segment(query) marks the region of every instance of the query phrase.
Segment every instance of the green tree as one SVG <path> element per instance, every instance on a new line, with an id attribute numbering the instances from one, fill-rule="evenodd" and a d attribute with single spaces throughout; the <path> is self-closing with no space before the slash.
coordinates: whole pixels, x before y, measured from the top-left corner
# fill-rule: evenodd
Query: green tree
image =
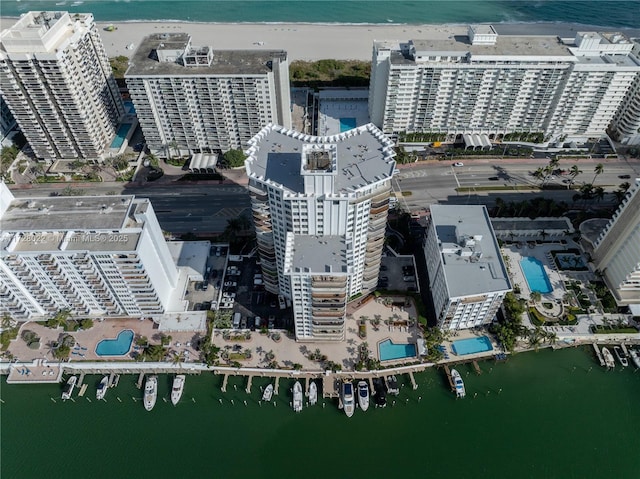
<path id="1" fill-rule="evenodd" d="M 245 161 L 246 157 L 242 151 L 236 149 L 232 149 L 223 154 L 225 164 L 230 168 L 234 168 L 243 166 Z"/>

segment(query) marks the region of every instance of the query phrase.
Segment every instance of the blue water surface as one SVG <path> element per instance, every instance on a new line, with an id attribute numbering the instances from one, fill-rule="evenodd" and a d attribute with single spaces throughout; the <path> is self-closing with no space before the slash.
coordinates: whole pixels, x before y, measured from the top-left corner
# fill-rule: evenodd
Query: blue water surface
<path id="1" fill-rule="evenodd" d="M 393 343 L 389 338 L 387 340 L 380 342 L 378 346 L 380 361 L 385 361 L 390 360 L 407 358 L 416 356 L 416 349 L 415 345 L 406 343 L 398 344 Z"/>
<path id="2" fill-rule="evenodd" d="M 123 330 L 118 335 L 116 339 L 106 339 L 99 342 L 96 347 L 96 354 L 99 356 L 121 356 L 125 355 L 129 352 L 134 336 L 134 332 L 131 330 Z"/>
<path id="3" fill-rule="evenodd" d="M 533 257 L 524 257 L 520 262 L 524 274 L 529 287 L 530 291 L 534 292 L 535 291 L 544 294 L 552 292 L 553 288 L 541 262 L 537 259 Z"/>
<path id="4" fill-rule="evenodd" d="M 454 341 L 452 344 L 453 351 L 458 355 L 465 355 L 488 351 L 492 351 L 493 347 L 490 340 L 487 336 L 481 336 L 472 338 Z"/>

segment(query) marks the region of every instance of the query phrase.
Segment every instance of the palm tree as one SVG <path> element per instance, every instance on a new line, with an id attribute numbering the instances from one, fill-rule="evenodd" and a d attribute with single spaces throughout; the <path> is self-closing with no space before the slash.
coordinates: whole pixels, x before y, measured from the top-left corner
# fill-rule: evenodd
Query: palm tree
<path id="1" fill-rule="evenodd" d="M 604 169 L 604 165 L 601 163 L 599 163 L 595 166 L 594 171 L 595 174 L 591 184 L 595 183 L 596 177 L 603 173 Z"/>
<path id="2" fill-rule="evenodd" d="M 535 302 L 537 302 L 541 300 L 541 293 L 537 291 L 532 291 L 530 295 L 530 299 Z"/>
<path id="3" fill-rule="evenodd" d="M 571 166 L 569 174 L 571 178 L 570 180 L 567 184 L 567 188 L 568 190 L 572 186 L 575 181 L 575 179 L 578 175 L 582 173 L 582 172 L 577 165 L 573 165 Z"/>

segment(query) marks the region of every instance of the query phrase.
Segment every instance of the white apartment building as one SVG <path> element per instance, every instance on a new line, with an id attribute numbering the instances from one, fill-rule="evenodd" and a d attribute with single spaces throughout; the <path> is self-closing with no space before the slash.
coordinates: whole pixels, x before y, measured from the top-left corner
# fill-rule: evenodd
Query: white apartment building
<path id="1" fill-rule="evenodd" d="M 577 33 L 575 38 L 523 34 L 518 36 L 499 35 L 490 24 L 467 27 L 446 26 L 439 29 L 429 38 L 401 42 L 374 42 L 369 104 L 370 120 L 390 136 L 405 132 L 430 132 L 445 133 L 451 137 L 466 134 L 487 134 L 490 140 L 512 132 L 543 133 L 548 140 L 600 137 L 605 131 L 640 70 L 640 60 L 632 51 L 632 43 L 621 34 Z"/>
<path id="2" fill-rule="evenodd" d="M 105 50 L 91 14 L 73 14 L 57 11 L 27 12 L 11 27 L 0 33 L 0 91 L 19 126 L 37 157 L 48 161 L 63 159 L 100 160 L 116 134 L 118 123 L 125 110 Z"/>
<path id="3" fill-rule="evenodd" d="M 193 153 L 211 153 L 243 148 L 249 140 L 267 124 L 276 123 L 291 127 L 290 92 L 287 54 L 283 51 L 247 50 L 224 51 L 192 46 L 190 35 L 183 33 L 162 33 L 145 37 L 131 59 L 125 78 L 146 141 L 150 148 L 162 154 L 170 155 L 172 150 Z"/>
<path id="4" fill-rule="evenodd" d="M 486 324 L 492 321 L 502 303 L 504 296 L 512 289 L 508 274 L 502 258 L 486 207 L 477 205 L 459 206 L 431 205 L 431 212 L 424 242 L 424 252 L 432 297 L 439 328 L 446 330 L 456 330 L 470 328 Z"/>
<path id="5" fill-rule="evenodd" d="M 594 265 L 601 274 L 619 306 L 629 305 L 636 316 L 640 314 L 640 179 L 636 179 L 622 203 L 607 226 L 595 242 L 592 257 Z"/>
<path id="6" fill-rule="evenodd" d="M 633 82 L 626 96 L 614 118 L 610 127 L 610 133 L 613 139 L 625 145 L 640 145 L 640 73 Z M 636 57 L 640 57 L 640 39 L 633 39 L 633 52 Z"/>
<path id="7" fill-rule="evenodd" d="M 386 227 L 392 176 L 395 168 L 393 144 L 372 123 L 332 136 L 310 136 L 279 126 L 267 125 L 249 143 L 246 164 L 254 220 L 265 288 L 270 292 L 280 294 L 291 300 L 293 305 L 296 339 L 302 341 L 344 340 L 346 304 L 351 297 L 373 291 L 377 284 Z"/>
<path id="8" fill-rule="evenodd" d="M 154 317 L 168 312 L 185 311 L 186 305 L 182 298 L 187 279 L 169 250 L 151 204 L 148 199 L 137 199 L 132 196 L 47 197 L 43 198 L 16 199 L 4 183 L 0 183 L 0 314 L 7 313 L 19 321 L 46 318 L 60 310 L 68 309 L 73 316 L 90 317 Z"/>

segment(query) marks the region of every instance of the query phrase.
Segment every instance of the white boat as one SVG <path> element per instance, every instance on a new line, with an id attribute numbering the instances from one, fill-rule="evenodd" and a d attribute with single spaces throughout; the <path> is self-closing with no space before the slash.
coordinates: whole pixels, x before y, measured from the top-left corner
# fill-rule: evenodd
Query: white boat
<path id="1" fill-rule="evenodd" d="M 97 400 L 101 400 L 105 397 L 108 387 L 109 380 L 109 376 L 105 375 L 100 382 L 97 388 L 96 393 L 96 398 Z"/>
<path id="2" fill-rule="evenodd" d="M 464 383 L 461 376 L 457 370 L 453 369 L 451 371 L 451 375 L 454 382 L 456 396 L 460 398 L 465 398 L 466 394 Z"/>
<path id="3" fill-rule="evenodd" d="M 362 411 L 366 411 L 369 406 L 369 389 L 368 385 L 366 381 L 358 381 L 358 403 Z"/>
<path id="4" fill-rule="evenodd" d="M 629 351 L 630 354 L 633 362 L 636 367 L 640 369 L 640 354 L 634 349 L 630 348 Z"/>
<path id="5" fill-rule="evenodd" d="M 605 362 L 605 366 L 608 368 L 614 368 L 615 366 L 615 361 L 613 356 L 609 350 L 605 347 L 603 347 L 601 351 Z"/>
<path id="6" fill-rule="evenodd" d="M 182 374 L 178 374 L 180 375 L 176 375 L 173 381 L 172 388 L 171 397 L 171 401 L 174 406 L 179 402 L 183 392 L 186 376 Z"/>
<path id="7" fill-rule="evenodd" d="M 264 401 L 271 401 L 273 395 L 274 389 L 274 388 L 273 384 L 269 384 L 264 390 L 262 397 L 263 402 Z"/>
<path id="8" fill-rule="evenodd" d="M 621 348 L 618 346 L 614 346 L 614 352 L 616 357 L 623 367 L 627 367 L 628 365 L 628 361 L 626 357 L 622 354 L 621 353 Z"/>
<path id="9" fill-rule="evenodd" d="M 302 387 L 299 381 L 296 381 L 293 388 L 293 401 L 292 405 L 295 412 L 301 412 L 303 405 L 303 392 Z"/>
<path id="10" fill-rule="evenodd" d="M 318 394 L 316 383 L 313 381 L 311 381 L 308 392 L 309 402 L 310 405 L 315 405 L 317 402 Z"/>
<path id="11" fill-rule="evenodd" d="M 344 411 L 347 417 L 352 417 L 354 413 L 355 409 L 355 401 L 353 388 L 353 384 L 349 381 L 345 381 L 342 385 L 342 402 Z"/>
<path id="12" fill-rule="evenodd" d="M 155 405 L 157 397 L 157 376 L 149 376 L 146 381 L 145 385 L 144 398 L 144 406 L 147 411 L 151 411 Z"/>
<path id="13" fill-rule="evenodd" d="M 64 388 L 62 395 L 62 399 L 64 400 L 71 399 L 72 394 L 75 386 L 77 382 L 77 377 L 75 376 L 71 376 L 68 380 Z"/>
<path id="14" fill-rule="evenodd" d="M 399 390 L 398 383 L 397 379 L 395 375 L 390 375 L 385 378 L 387 389 L 389 393 L 395 395 L 399 395 Z"/>

